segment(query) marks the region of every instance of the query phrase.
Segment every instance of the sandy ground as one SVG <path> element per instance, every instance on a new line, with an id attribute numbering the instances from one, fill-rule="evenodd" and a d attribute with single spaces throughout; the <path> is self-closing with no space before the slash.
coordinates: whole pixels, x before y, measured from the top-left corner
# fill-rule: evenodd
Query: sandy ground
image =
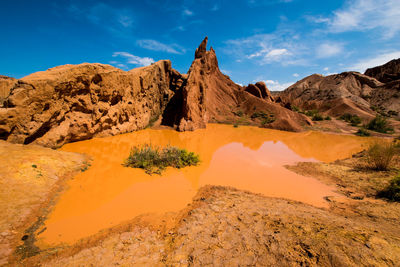
<path id="1" fill-rule="evenodd" d="M 142 221 L 138 218 L 130 223 L 82 242 L 74 247 L 65 249 L 53 255 L 42 255 L 24 263 L 30 265 L 39 264 L 45 266 L 169 266 L 293 266 L 394 266 L 400 261 L 400 250 L 399 227 L 394 223 L 382 226 L 379 222 L 364 216 L 349 213 L 339 214 L 334 211 L 320 209 L 301 203 L 280 199 L 266 197 L 226 187 L 207 186 L 202 188 L 189 206 L 179 214 L 171 215 L 170 219 L 159 220 L 160 224 Z M 169 227 L 162 227 L 167 221 L 171 222 Z"/>
<path id="2" fill-rule="evenodd" d="M 32 238 L 27 232 L 28 227 L 32 225 L 40 216 L 45 214 L 49 200 L 53 198 L 58 189 L 61 182 L 71 177 L 78 171 L 85 166 L 86 157 L 82 155 L 74 153 L 61 152 L 46 148 L 31 145 L 27 146 L 11 144 L 0 140 L 0 208 L 1 212 L 0 223 L 0 265 L 7 263 L 7 257 L 12 253 L 16 246 L 21 244 L 21 238 L 25 239 L 25 242 L 33 242 Z"/>

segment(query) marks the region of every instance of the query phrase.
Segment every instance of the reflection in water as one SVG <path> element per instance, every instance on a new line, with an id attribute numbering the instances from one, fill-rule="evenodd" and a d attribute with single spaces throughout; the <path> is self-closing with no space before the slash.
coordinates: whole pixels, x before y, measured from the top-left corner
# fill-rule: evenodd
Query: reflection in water
<path id="1" fill-rule="evenodd" d="M 347 157 L 361 150 L 371 139 L 314 132 L 295 133 L 251 127 L 243 127 L 235 128 L 229 125 L 209 124 L 206 129 L 180 133 L 172 130 L 153 130 L 149 129 L 127 134 L 78 142 L 65 145 L 61 150 L 90 154 L 93 158 L 92 166 L 86 171 L 77 175 L 69 184 L 70 188 L 63 194 L 45 223 L 46 230 L 38 236 L 43 244 L 56 244 L 62 242 L 73 242 L 81 238 L 95 233 L 102 229 L 115 225 L 144 213 L 178 211 L 187 205 L 200 187 L 207 184 L 231 186 L 269 196 L 280 197 L 296 200 L 322 207 L 327 205 L 322 197 L 334 194 L 329 187 L 314 179 L 298 175 L 285 169 L 283 165 L 303 161 L 321 161 L 328 162 Z M 200 154 L 201 164 L 179 170 L 168 168 L 162 176 L 145 174 L 143 170 L 123 167 L 122 163 L 129 153 L 131 146 L 146 143 L 163 146 L 171 144 Z"/>

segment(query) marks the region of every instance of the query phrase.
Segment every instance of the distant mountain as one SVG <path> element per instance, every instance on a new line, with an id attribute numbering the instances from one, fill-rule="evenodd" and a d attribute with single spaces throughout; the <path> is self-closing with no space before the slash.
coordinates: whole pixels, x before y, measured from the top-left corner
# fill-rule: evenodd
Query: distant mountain
<path id="1" fill-rule="evenodd" d="M 347 72 L 326 76 L 314 74 L 303 79 L 281 92 L 276 94 L 275 97 L 283 106 L 305 110 L 317 109 L 332 116 L 340 116 L 346 113 L 357 115 L 366 120 L 372 118 L 378 113 L 394 117 L 399 117 L 400 109 L 400 59 L 390 61 L 384 65 L 369 69 L 363 74 L 356 72 Z"/>

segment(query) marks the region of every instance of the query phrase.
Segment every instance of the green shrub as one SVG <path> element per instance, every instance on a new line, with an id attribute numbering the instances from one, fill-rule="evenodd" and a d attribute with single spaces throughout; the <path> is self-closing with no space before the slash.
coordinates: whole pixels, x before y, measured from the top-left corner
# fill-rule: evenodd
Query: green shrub
<path id="1" fill-rule="evenodd" d="M 379 115 L 376 116 L 376 117 L 369 122 L 366 126 L 367 129 L 372 130 L 377 132 L 386 133 L 389 131 L 393 131 L 393 127 L 392 129 L 388 124 L 387 119 Z"/>
<path id="2" fill-rule="evenodd" d="M 274 122 L 276 119 L 274 114 L 268 114 L 262 111 L 258 111 L 260 112 L 254 112 L 251 116 L 252 119 L 260 118 L 261 119 L 261 123 L 263 126 L 270 123 Z"/>
<path id="3" fill-rule="evenodd" d="M 392 160 L 394 156 L 396 151 L 395 146 L 393 143 L 374 143 L 368 148 L 367 153 L 367 158 L 370 168 L 377 170 L 383 171 L 388 169 L 389 165 Z"/>
<path id="4" fill-rule="evenodd" d="M 164 148 L 154 147 L 149 144 L 146 144 L 142 146 L 133 146 L 128 157 L 123 164 L 126 167 L 140 168 L 144 169 L 146 173 L 151 174 L 155 173 L 160 174 L 167 167 L 182 168 L 187 166 L 196 165 L 199 163 L 199 156 L 192 152 L 188 152 L 187 150 L 178 148 L 176 147 L 168 146 Z"/>
<path id="5" fill-rule="evenodd" d="M 361 136 L 366 136 L 364 137 L 369 136 L 370 136 L 370 134 L 366 129 L 362 128 L 360 128 L 356 133 L 356 135 Z"/>
<path id="6" fill-rule="evenodd" d="M 398 177 L 393 178 L 390 182 L 390 183 L 386 188 L 379 192 L 378 193 L 378 197 L 386 198 L 392 201 L 395 201 L 400 202 L 400 175 L 396 176 Z"/>
<path id="7" fill-rule="evenodd" d="M 307 116 L 312 117 L 317 114 L 319 113 L 319 111 L 314 109 L 315 110 L 307 110 L 304 114 Z"/>
<path id="8" fill-rule="evenodd" d="M 316 114 L 314 114 L 312 118 L 313 121 L 322 121 L 324 119 L 323 116 L 318 113 Z"/>
<path id="9" fill-rule="evenodd" d="M 241 117 L 244 115 L 243 111 L 240 110 L 236 112 L 232 112 L 234 113 L 234 115 Z"/>
<path id="10" fill-rule="evenodd" d="M 262 111 L 258 111 L 260 112 L 254 112 L 251 116 L 252 119 L 259 118 L 264 118 L 268 117 L 268 114 Z"/>
<path id="11" fill-rule="evenodd" d="M 271 123 L 275 121 L 275 118 L 272 114 L 272 116 L 265 118 L 262 119 L 261 124 L 264 126 L 267 124 Z"/>
<path id="12" fill-rule="evenodd" d="M 331 120 L 331 117 L 329 116 L 327 116 L 323 119 L 326 120 Z"/>
<path id="13" fill-rule="evenodd" d="M 340 118 L 340 119 L 345 121 L 349 123 L 351 123 L 352 126 L 356 126 L 360 124 L 361 122 L 361 118 L 356 115 L 348 114 L 350 113 L 347 113 L 343 114 Z"/>
<path id="14" fill-rule="evenodd" d="M 238 128 L 238 124 L 236 123 L 234 124 L 233 125 L 234 128 Z"/>
<path id="15" fill-rule="evenodd" d="M 291 106 L 291 110 L 295 112 L 300 112 L 300 109 L 296 106 L 292 105 L 294 106 Z"/>

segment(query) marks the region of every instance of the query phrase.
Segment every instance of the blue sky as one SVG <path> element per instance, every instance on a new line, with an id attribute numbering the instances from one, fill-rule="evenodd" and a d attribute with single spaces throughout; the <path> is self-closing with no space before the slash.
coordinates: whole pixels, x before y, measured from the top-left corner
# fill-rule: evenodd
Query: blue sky
<path id="1" fill-rule="evenodd" d="M 194 58 L 194 51 L 205 35 L 209 36 L 209 44 L 216 50 L 221 70 L 237 83 L 246 84 L 261 80 L 266 81 L 270 90 L 281 90 L 300 79 L 314 73 L 329 74 L 350 70 L 363 71 L 367 68 L 384 63 L 394 58 L 400 58 L 400 0 L 390 0 L 317 1 L 311 0 L 245 0 L 239 1 L 217 0 L 195 0 L 89 1 L 66 0 L 52 1 L 2 1 L 0 12 L 1 33 L 0 42 L 0 74 L 18 78 L 59 65 L 87 62 L 96 62 L 108 64 L 127 70 L 163 59 L 171 59 L 174 68 L 185 74 Z"/>

